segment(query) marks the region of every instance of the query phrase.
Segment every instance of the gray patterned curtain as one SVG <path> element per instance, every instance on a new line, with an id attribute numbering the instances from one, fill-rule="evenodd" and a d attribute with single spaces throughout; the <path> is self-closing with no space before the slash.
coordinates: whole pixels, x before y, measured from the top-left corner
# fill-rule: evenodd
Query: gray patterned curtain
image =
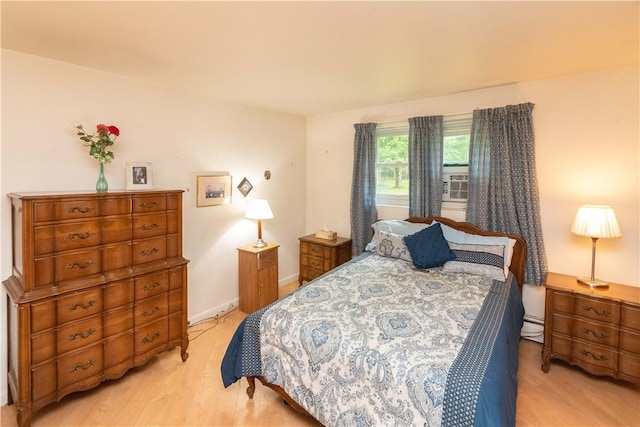
<path id="1" fill-rule="evenodd" d="M 443 116 L 438 116 L 409 118 L 409 216 L 414 217 L 439 216 L 441 211 L 443 184 Z"/>
<path id="2" fill-rule="evenodd" d="M 362 124 L 354 124 L 355 129 L 354 148 L 354 160 L 351 199 L 351 226 L 352 254 L 357 255 L 361 254 L 372 236 L 371 226 L 377 220 L 376 195 L 376 140 L 375 133 L 376 123 L 364 123 Z"/>
<path id="3" fill-rule="evenodd" d="M 526 262 L 525 283 L 540 285 L 544 282 L 547 266 L 546 256 L 542 235 L 536 170 L 532 113 L 534 104 L 527 103 L 497 108 L 474 111 L 471 132 L 469 170 L 469 194 L 466 219 L 480 227 L 490 230 L 521 235 L 527 243 L 528 249 Z"/>

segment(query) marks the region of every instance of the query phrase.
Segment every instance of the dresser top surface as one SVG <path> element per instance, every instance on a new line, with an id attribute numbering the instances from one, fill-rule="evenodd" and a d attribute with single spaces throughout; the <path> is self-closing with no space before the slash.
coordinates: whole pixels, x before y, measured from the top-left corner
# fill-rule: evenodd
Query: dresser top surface
<path id="1" fill-rule="evenodd" d="M 600 298 L 622 301 L 637 305 L 640 305 L 640 287 L 619 284 L 613 283 L 609 283 L 609 287 L 605 288 L 591 288 L 585 285 L 579 284 L 575 276 L 549 272 L 545 282 L 545 287 L 556 290 L 572 292 L 578 294 Z"/>
<path id="2" fill-rule="evenodd" d="M 319 244 L 330 247 L 336 247 L 350 242 L 352 239 L 342 237 L 338 237 L 332 240 L 315 237 L 315 234 L 309 234 L 311 235 L 304 236 L 299 238 L 300 241 L 310 243 Z"/>
<path id="3" fill-rule="evenodd" d="M 107 198 L 111 196 L 119 196 L 142 195 L 146 194 L 153 195 L 160 193 L 164 193 L 177 192 L 181 193 L 185 190 L 172 190 L 159 189 L 155 190 L 119 190 L 109 191 L 105 193 L 99 193 L 88 191 L 62 191 L 40 192 L 14 192 L 7 195 L 8 197 L 18 199 L 35 199 L 44 198 L 48 199 L 53 198 L 80 197 L 86 197 Z"/>

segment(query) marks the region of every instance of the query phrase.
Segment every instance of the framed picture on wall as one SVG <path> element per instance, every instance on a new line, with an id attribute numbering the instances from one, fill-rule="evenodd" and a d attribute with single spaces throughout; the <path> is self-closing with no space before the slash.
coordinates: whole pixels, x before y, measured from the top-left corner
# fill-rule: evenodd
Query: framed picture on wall
<path id="1" fill-rule="evenodd" d="M 126 190 L 146 190 L 153 189 L 152 164 L 147 162 L 127 162 L 127 175 Z"/>
<path id="2" fill-rule="evenodd" d="M 230 204 L 232 191 L 231 192 L 232 178 L 230 175 L 197 175 L 197 207 L 214 206 L 226 204 Z"/>

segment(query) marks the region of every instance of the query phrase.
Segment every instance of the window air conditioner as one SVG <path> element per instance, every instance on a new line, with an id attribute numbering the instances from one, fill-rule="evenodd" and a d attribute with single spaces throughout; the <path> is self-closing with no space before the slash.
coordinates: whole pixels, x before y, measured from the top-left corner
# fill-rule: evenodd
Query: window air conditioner
<path id="1" fill-rule="evenodd" d="M 466 202 L 468 195 L 468 174 L 450 173 L 448 174 L 444 174 L 443 189 L 443 201 L 451 201 Z"/>

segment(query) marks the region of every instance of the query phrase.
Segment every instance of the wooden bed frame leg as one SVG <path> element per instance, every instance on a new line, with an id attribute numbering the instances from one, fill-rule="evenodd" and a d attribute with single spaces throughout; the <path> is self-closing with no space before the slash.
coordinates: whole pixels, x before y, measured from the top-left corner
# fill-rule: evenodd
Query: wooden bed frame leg
<path id="1" fill-rule="evenodd" d="M 254 395 L 255 389 L 255 377 L 247 377 L 248 383 L 249 381 L 249 386 L 246 390 L 246 392 L 249 398 L 252 399 Z"/>

